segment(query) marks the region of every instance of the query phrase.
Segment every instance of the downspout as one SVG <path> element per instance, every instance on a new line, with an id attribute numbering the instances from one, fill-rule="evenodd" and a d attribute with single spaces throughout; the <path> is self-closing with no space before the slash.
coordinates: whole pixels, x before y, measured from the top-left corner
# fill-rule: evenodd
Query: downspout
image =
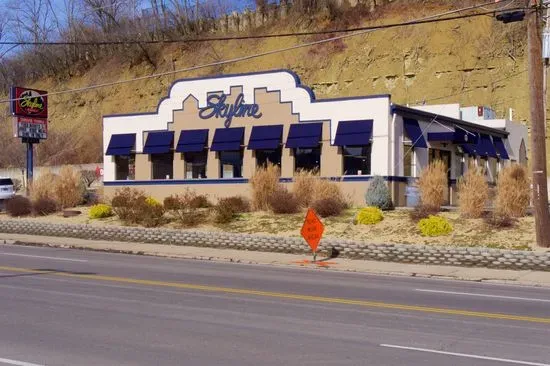
<path id="1" fill-rule="evenodd" d="M 390 148 L 389 146 L 390 155 L 389 153 L 390 168 L 388 172 L 390 176 L 394 177 L 396 176 L 395 171 L 396 167 L 395 156 L 396 155 L 395 151 L 396 147 L 395 136 L 395 131 L 396 115 L 395 111 L 392 111 L 390 106 L 390 113 L 392 113 L 392 118 L 390 123 L 389 136 L 389 142 Z M 396 192 L 396 188 L 398 183 L 392 180 L 390 183 L 392 200 L 394 203 L 394 205 L 397 205 L 398 198 Z"/>

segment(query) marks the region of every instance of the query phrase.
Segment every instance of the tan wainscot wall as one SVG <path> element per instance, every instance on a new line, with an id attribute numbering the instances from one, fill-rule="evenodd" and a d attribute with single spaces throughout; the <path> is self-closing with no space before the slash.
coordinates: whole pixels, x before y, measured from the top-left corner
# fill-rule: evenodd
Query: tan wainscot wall
<path id="1" fill-rule="evenodd" d="M 255 91 L 255 103 L 259 105 L 263 117 L 256 119 L 251 117 L 233 118 L 230 127 L 245 127 L 244 144 L 248 143 L 253 126 L 270 125 L 283 125 L 283 142 L 286 141 L 291 124 L 299 123 L 299 116 L 292 113 L 292 102 L 286 102 L 280 103 L 280 91 L 269 91 L 263 88 Z M 161 183 L 157 185 L 150 184 L 140 185 L 131 185 L 131 187 L 145 191 L 153 197 L 161 200 L 170 195 L 180 193 L 188 188 L 200 194 L 205 194 L 214 199 L 236 195 L 251 196 L 250 184 L 244 183 L 230 183 L 231 179 L 227 181 L 222 183 L 172 184 Z M 180 130 L 209 129 L 208 146 L 211 146 L 216 128 L 224 128 L 224 118 L 211 118 L 205 121 L 199 117 L 198 100 L 191 95 L 183 103 L 183 109 L 174 111 L 173 123 L 168 123 L 168 129 L 175 132 L 174 138 L 176 146 Z M 330 125 L 328 121 L 313 121 L 323 123 L 320 177 L 340 177 L 343 172 L 343 162 L 341 148 L 330 145 Z M 348 182 L 339 182 L 344 193 L 349 197 L 355 206 L 365 206 L 365 195 L 369 181 Z M 145 154 L 136 154 L 135 180 L 140 181 L 151 181 L 152 169 L 150 156 Z M 294 161 L 293 150 L 283 147 L 282 152 L 282 165 L 281 178 L 290 178 L 294 177 Z M 207 174 L 208 179 L 221 179 L 218 152 L 208 151 Z M 256 168 L 255 152 L 244 147 L 243 178 L 248 179 L 252 176 Z M 405 205 L 405 191 L 406 183 L 392 182 L 389 186 L 396 205 Z M 185 164 L 182 153 L 174 153 L 174 163 L 173 172 L 175 180 L 185 180 Z M 242 87 L 233 87 L 225 103 L 233 103 L 237 97 L 242 91 Z M 105 195 L 110 198 L 120 186 L 105 186 Z M 283 183 L 291 189 L 293 183 Z M 145 142 L 147 132 L 143 133 Z"/>

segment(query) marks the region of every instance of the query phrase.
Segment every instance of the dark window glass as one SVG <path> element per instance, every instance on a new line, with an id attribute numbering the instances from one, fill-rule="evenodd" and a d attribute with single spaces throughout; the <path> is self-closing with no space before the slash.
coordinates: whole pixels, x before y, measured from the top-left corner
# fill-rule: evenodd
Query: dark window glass
<path id="1" fill-rule="evenodd" d="M 320 147 L 314 148 L 295 148 L 295 171 L 305 170 L 310 171 L 317 171 L 317 174 L 320 170 Z"/>
<path id="2" fill-rule="evenodd" d="M 243 155 L 243 151 L 241 150 L 239 151 L 223 151 L 219 152 L 221 175 L 222 178 L 241 178 L 242 176 Z"/>
<path id="3" fill-rule="evenodd" d="M 115 156 L 115 180 L 135 180 L 135 154 L 130 155 L 125 155 Z"/>
<path id="4" fill-rule="evenodd" d="M 268 163 L 276 165 L 280 167 L 281 165 L 281 160 L 282 150 L 283 149 L 279 148 L 274 150 L 255 150 L 257 165 L 259 167 L 266 167 Z"/>
<path id="5" fill-rule="evenodd" d="M 2 178 L 4 179 L 0 179 L 0 185 L 4 186 L 7 185 L 13 185 L 13 182 L 11 178 L 4 178 L 6 179 Z"/>
<path id="6" fill-rule="evenodd" d="M 344 175 L 370 175 L 371 169 L 371 145 L 366 145 L 364 146 L 347 146 L 343 148 Z"/>
<path id="7" fill-rule="evenodd" d="M 160 154 L 151 154 L 152 172 L 152 179 L 172 179 L 173 175 L 173 151 L 168 153 Z"/>
<path id="8" fill-rule="evenodd" d="M 404 144 L 403 147 L 403 154 L 404 176 L 407 177 L 413 177 L 416 172 L 415 155 L 414 148 L 409 144 Z"/>
<path id="9" fill-rule="evenodd" d="M 185 178 L 188 179 L 206 178 L 206 169 L 207 155 L 207 151 L 200 152 L 189 152 L 184 154 L 185 166 Z"/>

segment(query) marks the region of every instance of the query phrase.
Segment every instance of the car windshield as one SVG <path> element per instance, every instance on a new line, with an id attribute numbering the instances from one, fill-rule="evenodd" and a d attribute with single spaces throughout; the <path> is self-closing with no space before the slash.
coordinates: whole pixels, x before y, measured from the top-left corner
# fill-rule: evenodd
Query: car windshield
<path id="1" fill-rule="evenodd" d="M 0 186 L 11 185 L 13 185 L 13 181 L 9 178 L 0 178 Z"/>

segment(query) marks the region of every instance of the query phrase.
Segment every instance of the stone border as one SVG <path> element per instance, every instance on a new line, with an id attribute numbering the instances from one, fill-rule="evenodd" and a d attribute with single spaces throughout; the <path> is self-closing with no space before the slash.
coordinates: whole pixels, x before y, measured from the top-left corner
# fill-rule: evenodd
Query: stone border
<path id="1" fill-rule="evenodd" d="M 0 233 L 4 233 L 75 238 L 93 240 L 131 242 L 172 245 L 208 247 L 222 249 L 233 249 L 300 254 L 310 254 L 308 247 L 301 238 L 213 232 L 151 228 L 85 225 L 81 224 L 61 224 L 45 223 L 27 220 L 0 220 Z M 320 251 L 333 247 L 340 251 L 340 256 L 353 259 L 363 259 L 392 262 L 434 265 L 447 265 L 504 269 L 550 271 L 550 251 L 542 252 L 517 251 L 485 248 L 453 247 L 444 247 L 398 244 L 370 244 L 349 240 L 331 239 L 321 240 Z"/>

